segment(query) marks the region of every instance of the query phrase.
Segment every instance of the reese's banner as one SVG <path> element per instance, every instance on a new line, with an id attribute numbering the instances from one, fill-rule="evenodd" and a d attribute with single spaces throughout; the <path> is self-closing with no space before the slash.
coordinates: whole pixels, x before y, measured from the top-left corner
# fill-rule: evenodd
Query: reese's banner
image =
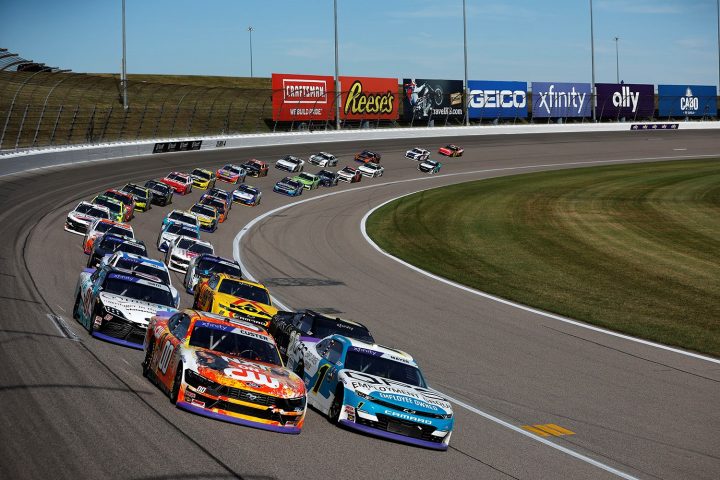
<path id="1" fill-rule="evenodd" d="M 328 120 L 334 119 L 334 79 L 330 76 L 280 74 L 272 73 L 273 121 L 295 121 Z"/>
<path id="2" fill-rule="evenodd" d="M 403 119 L 408 120 L 423 120 L 431 117 L 446 118 L 463 118 L 463 80 L 445 80 L 404 78 L 403 83 Z"/>
<path id="3" fill-rule="evenodd" d="M 399 117 L 398 86 L 397 78 L 354 77 L 348 76 L 339 76 L 341 96 L 340 115 L 341 119 L 358 120 L 368 120 L 385 119 L 394 120 Z"/>

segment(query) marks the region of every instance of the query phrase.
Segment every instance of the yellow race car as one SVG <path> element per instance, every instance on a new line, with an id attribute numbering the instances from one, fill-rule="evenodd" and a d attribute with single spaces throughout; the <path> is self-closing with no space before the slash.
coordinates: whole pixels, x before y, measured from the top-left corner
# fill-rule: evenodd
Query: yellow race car
<path id="1" fill-rule="evenodd" d="M 193 308 L 227 317 L 241 319 L 267 328 L 272 318 L 278 311 L 272 304 L 269 292 L 265 286 L 261 284 L 244 280 L 238 277 L 222 273 L 213 275 L 196 286 Z"/>
<path id="2" fill-rule="evenodd" d="M 192 180 L 193 186 L 202 189 L 215 188 L 216 177 L 215 172 L 205 169 L 199 168 L 195 168 L 190 174 Z"/>
<path id="3" fill-rule="evenodd" d="M 207 231 L 214 232 L 217 228 L 220 219 L 220 215 L 217 209 L 213 206 L 196 203 L 188 210 L 198 218 L 201 229 Z"/>

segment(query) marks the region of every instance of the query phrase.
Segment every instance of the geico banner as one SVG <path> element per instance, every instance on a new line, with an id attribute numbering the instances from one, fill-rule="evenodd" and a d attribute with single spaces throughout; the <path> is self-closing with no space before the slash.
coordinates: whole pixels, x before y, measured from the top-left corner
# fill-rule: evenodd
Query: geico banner
<path id="1" fill-rule="evenodd" d="M 334 118 L 334 79 L 330 76 L 280 74 L 272 73 L 272 81 L 273 121 L 296 121 L 329 120 Z"/>
<path id="2" fill-rule="evenodd" d="M 654 113 L 654 87 L 650 84 L 616 84 L 596 83 L 597 101 L 596 114 L 601 118 L 609 118 L 626 117 L 635 118 L 652 117 Z"/>
<path id="3" fill-rule="evenodd" d="M 532 113 L 534 118 L 544 118 L 551 117 L 556 118 L 579 117 L 589 117 L 591 114 L 591 83 L 586 83 L 533 82 L 532 83 Z"/>
<path id="4" fill-rule="evenodd" d="M 463 118 L 463 84 L 462 80 L 448 80 L 404 78 L 403 83 L 403 119 L 408 120 L 422 120 L 430 117 L 451 118 Z"/>
<path id="5" fill-rule="evenodd" d="M 715 86 L 687 85 L 658 85 L 659 111 L 659 116 L 673 116 L 677 117 L 686 116 L 717 116 L 717 95 Z"/>
<path id="6" fill-rule="evenodd" d="M 469 118 L 478 119 L 509 118 L 527 117 L 527 83 L 512 81 L 482 81 L 468 80 L 469 96 L 468 106 L 469 112 Z"/>
<path id="7" fill-rule="evenodd" d="M 388 119 L 395 120 L 399 117 L 398 83 L 396 78 L 382 78 L 341 76 L 339 79 L 341 95 L 340 115 L 341 119 L 362 120 Z"/>

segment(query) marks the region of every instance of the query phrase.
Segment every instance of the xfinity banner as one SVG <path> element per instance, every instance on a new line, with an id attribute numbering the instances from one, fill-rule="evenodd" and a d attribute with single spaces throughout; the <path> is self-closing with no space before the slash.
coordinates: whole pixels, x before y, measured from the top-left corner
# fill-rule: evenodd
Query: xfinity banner
<path id="1" fill-rule="evenodd" d="M 660 116 L 676 117 L 693 116 L 717 116 L 716 86 L 684 85 L 658 85 L 659 111 Z"/>
<path id="2" fill-rule="evenodd" d="M 432 117 L 451 118 L 463 119 L 463 84 L 462 80 L 447 80 L 413 79 L 405 78 L 403 82 L 403 119 L 408 120 L 420 120 Z"/>
<path id="3" fill-rule="evenodd" d="M 272 83 L 273 121 L 296 121 L 329 120 L 334 118 L 334 79 L 330 76 L 294 75 L 272 73 Z"/>
<path id="4" fill-rule="evenodd" d="M 395 120 L 399 116 L 398 83 L 396 78 L 379 78 L 339 76 L 341 96 L 340 118 L 347 119 L 367 120 L 374 119 L 386 119 Z"/>
<path id="5" fill-rule="evenodd" d="M 544 118 L 551 117 L 556 118 L 579 117 L 589 117 L 591 114 L 591 83 L 564 83 L 532 82 L 532 113 L 534 118 Z"/>
<path id="6" fill-rule="evenodd" d="M 480 81 L 468 80 L 469 96 L 468 108 L 469 112 L 469 118 L 476 119 L 511 118 L 526 118 L 528 114 L 527 103 L 527 83 L 512 81 Z"/>
<path id="7" fill-rule="evenodd" d="M 654 86 L 650 84 L 614 84 L 596 83 L 597 101 L 597 113 L 600 118 L 617 118 L 621 117 L 636 118 L 652 117 L 654 114 Z"/>

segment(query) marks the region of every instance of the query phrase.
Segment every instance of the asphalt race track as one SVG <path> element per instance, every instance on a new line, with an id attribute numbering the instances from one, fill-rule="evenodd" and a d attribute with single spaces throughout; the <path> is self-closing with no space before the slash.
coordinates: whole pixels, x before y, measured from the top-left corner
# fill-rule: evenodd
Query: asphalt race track
<path id="1" fill-rule="evenodd" d="M 715 131 L 640 132 L 452 138 L 466 149 L 465 157 L 443 160 L 442 174 L 430 177 L 417 171 L 415 162 L 402 156 L 411 145 L 408 140 L 166 154 L 0 177 L 0 312 L 0 478 L 114 478 L 137 479 L 204 478 L 284 479 L 299 478 L 525 478 L 717 478 L 720 471 L 720 362 L 689 356 L 583 328 L 469 293 L 424 276 L 378 253 L 362 236 L 359 223 L 367 211 L 385 201 L 408 192 L 487 177 L 619 161 L 720 156 L 720 135 Z M 103 189 L 199 166 L 218 167 L 225 162 L 253 157 L 272 162 L 286 152 L 304 157 L 326 149 L 352 165 L 350 155 L 369 146 L 384 154 L 385 177 L 304 193 L 299 199 L 343 192 L 274 212 L 245 232 L 239 247 L 246 270 L 267 284 L 276 299 L 293 308 L 315 307 L 366 323 L 380 343 L 408 350 L 418 361 L 431 385 L 471 408 L 456 406 L 456 427 L 447 453 L 436 452 L 386 441 L 339 429 L 310 409 L 302 435 L 289 436 L 223 423 L 179 410 L 140 373 L 143 353 L 93 339 L 71 317 L 75 282 L 86 261 L 79 236 L 63 231 L 64 218 L 75 203 Z M 254 217 L 296 200 L 273 193 L 270 187 L 285 174 L 272 168 L 267 178 L 247 180 L 264 190 L 262 206 L 251 208 L 235 205 L 216 233 L 204 235 L 222 256 L 232 256 L 235 236 Z M 161 220 L 170 208 L 154 207 L 131 223 L 154 257 L 162 258 L 154 247 Z M 518 426 L 555 424 L 574 434 L 541 437 Z M 189 207 L 202 193 L 196 189 L 187 197 L 175 196 L 174 208 Z M 434 151 L 448 140 L 427 139 L 419 144 Z M 182 306 L 190 306 L 191 296 L 183 293 Z M 173 273 L 175 286 L 181 291 L 181 277 Z"/>

